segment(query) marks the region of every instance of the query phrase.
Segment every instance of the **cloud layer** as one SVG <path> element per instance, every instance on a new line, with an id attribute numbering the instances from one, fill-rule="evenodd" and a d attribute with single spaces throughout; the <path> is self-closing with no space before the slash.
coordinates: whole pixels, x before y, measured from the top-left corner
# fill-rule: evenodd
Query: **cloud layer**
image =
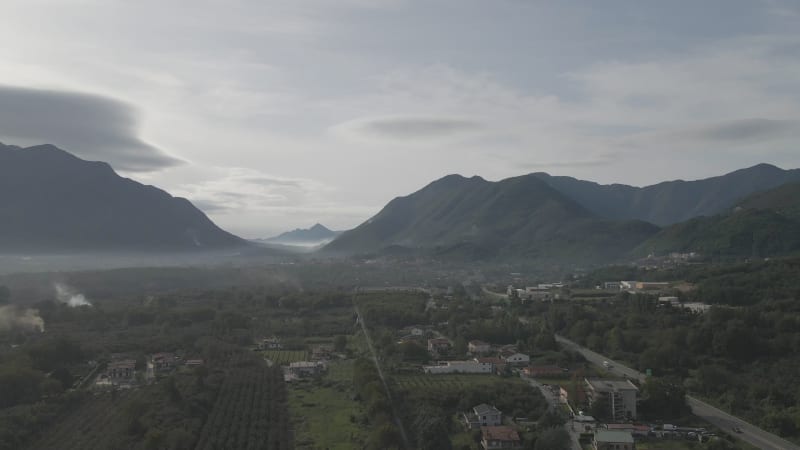
<path id="1" fill-rule="evenodd" d="M 169 155 L 138 137 L 138 117 L 133 108 L 121 102 L 101 96 L 82 93 L 34 89 L 9 86 L 0 86 L 0 139 L 15 144 L 54 144 L 85 159 L 107 161 L 117 169 L 127 171 L 149 171 L 162 169 L 180 164 L 180 160 Z"/>

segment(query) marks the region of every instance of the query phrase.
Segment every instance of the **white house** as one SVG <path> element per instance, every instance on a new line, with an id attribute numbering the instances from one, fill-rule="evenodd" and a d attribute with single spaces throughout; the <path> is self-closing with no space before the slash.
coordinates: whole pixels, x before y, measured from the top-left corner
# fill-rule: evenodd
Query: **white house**
<path id="1" fill-rule="evenodd" d="M 423 372 L 431 374 L 466 373 L 481 373 L 492 374 L 494 364 L 486 362 L 481 362 L 473 360 L 467 360 L 465 361 L 445 361 L 441 362 L 437 365 L 423 366 Z"/>
<path id="2" fill-rule="evenodd" d="M 491 344 L 478 340 L 471 340 L 468 344 L 468 351 L 473 354 L 478 354 L 487 353 L 491 351 Z"/>
<path id="3" fill-rule="evenodd" d="M 528 365 L 530 361 L 530 356 L 520 353 L 514 353 L 503 357 L 503 358 L 506 363 L 511 365 L 520 366 Z"/>

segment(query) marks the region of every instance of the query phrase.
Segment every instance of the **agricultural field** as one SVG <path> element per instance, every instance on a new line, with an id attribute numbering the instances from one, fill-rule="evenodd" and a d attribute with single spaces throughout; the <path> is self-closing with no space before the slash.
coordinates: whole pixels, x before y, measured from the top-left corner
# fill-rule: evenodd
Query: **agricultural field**
<path id="1" fill-rule="evenodd" d="M 281 370 L 276 367 L 270 368 L 251 367 L 233 369 L 226 376 L 212 411 L 208 418 L 195 448 L 199 450 L 226 448 L 277 450 L 287 450 L 291 448 L 291 434 L 286 409 L 286 387 Z"/>
<path id="2" fill-rule="evenodd" d="M 518 379 L 501 378 L 496 375 L 480 374 L 439 374 L 435 375 L 425 374 L 415 374 L 413 375 L 398 375 L 394 377 L 394 381 L 397 387 L 404 390 L 410 390 L 422 388 L 436 388 L 440 387 L 451 388 L 462 388 L 485 384 L 494 384 L 500 382 L 519 382 Z"/>
<path id="3" fill-rule="evenodd" d="M 308 352 L 304 350 L 267 350 L 263 352 L 263 356 L 277 365 L 288 365 L 293 362 L 303 361 L 307 360 Z"/>
<path id="4" fill-rule="evenodd" d="M 366 440 L 365 427 L 359 422 L 364 413 L 360 404 L 353 400 L 352 382 L 353 378 L 353 360 L 331 362 L 325 376 L 320 380 L 303 380 L 292 383 L 289 388 L 289 406 L 295 431 L 295 449 L 315 449 L 348 450 L 354 448 L 361 448 Z"/>
<path id="5" fill-rule="evenodd" d="M 49 428 L 41 438 L 30 446 L 30 450 L 45 450 L 57 448 L 67 450 L 122 448 L 128 448 L 133 444 L 132 440 L 127 439 L 126 427 L 128 423 L 125 405 L 129 404 L 141 395 L 141 391 L 133 390 L 122 392 L 114 396 L 109 393 L 96 394 L 85 399 L 78 407 L 59 418 L 54 426 Z"/>

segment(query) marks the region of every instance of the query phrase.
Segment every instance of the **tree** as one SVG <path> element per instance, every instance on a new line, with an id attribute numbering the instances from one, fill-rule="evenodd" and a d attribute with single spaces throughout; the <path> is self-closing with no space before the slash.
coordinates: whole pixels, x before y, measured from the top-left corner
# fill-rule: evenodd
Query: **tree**
<path id="1" fill-rule="evenodd" d="M 346 350 L 347 340 L 346 336 L 342 335 L 337 335 L 334 339 L 333 345 L 336 352 L 343 352 Z"/>
<path id="2" fill-rule="evenodd" d="M 413 431 L 416 435 L 417 445 L 420 450 L 448 450 L 452 449 L 452 445 L 448 435 L 448 424 L 446 418 L 446 413 L 440 409 L 427 406 L 423 406 L 418 412 L 413 424 Z"/>
<path id="3" fill-rule="evenodd" d="M 558 413 L 552 410 L 548 410 L 541 416 L 537 422 L 537 427 L 541 429 L 545 429 L 559 427 L 563 425 L 565 421 Z"/>
<path id="4" fill-rule="evenodd" d="M 542 432 L 536 440 L 534 448 L 536 450 L 569 450 L 571 447 L 569 434 L 562 426 L 557 428 L 551 428 Z"/>
<path id="5" fill-rule="evenodd" d="M 610 405 L 606 396 L 604 395 L 597 395 L 593 400 L 589 409 L 591 415 L 597 419 L 602 421 L 610 416 Z"/>
<path id="6" fill-rule="evenodd" d="M 642 413 L 654 417 L 674 418 L 679 417 L 689 412 L 689 409 L 686 403 L 686 392 L 679 379 L 673 378 L 669 378 L 649 377 L 643 387 L 642 392 L 643 399 L 642 404 Z"/>

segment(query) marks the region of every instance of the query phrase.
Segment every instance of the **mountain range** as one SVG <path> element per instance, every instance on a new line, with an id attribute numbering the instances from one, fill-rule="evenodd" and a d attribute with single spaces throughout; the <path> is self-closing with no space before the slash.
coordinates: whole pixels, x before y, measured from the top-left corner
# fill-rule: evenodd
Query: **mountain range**
<path id="1" fill-rule="evenodd" d="M 791 182 L 800 181 L 800 169 L 786 170 L 767 164 L 759 164 L 752 167 L 735 171 L 724 175 L 691 181 L 676 180 L 664 182 L 644 187 L 637 187 L 621 184 L 602 185 L 597 183 L 563 176 L 554 176 L 544 173 L 532 174 L 555 189 L 579 203 L 600 217 L 612 219 L 635 219 L 642 220 L 661 226 L 670 225 L 700 216 L 707 216 L 719 213 L 735 205 L 737 201 L 753 193 L 770 189 Z"/>
<path id="2" fill-rule="evenodd" d="M 341 232 L 332 230 L 318 223 L 307 229 L 300 229 L 300 228 L 285 232 L 280 235 L 257 241 L 272 244 L 277 244 L 295 246 L 316 246 L 328 243 L 338 236 Z"/>
<path id="3" fill-rule="evenodd" d="M 587 263 L 626 259 L 654 252 L 695 251 L 715 256 L 770 256 L 800 251 L 800 169 L 785 170 L 764 163 L 720 176 L 694 181 L 671 181 L 644 187 L 607 185 L 537 172 L 494 182 L 478 177 L 446 176 L 409 195 L 393 199 L 379 213 L 352 230 L 340 234 L 317 223 L 309 229 L 297 229 L 260 242 L 273 247 L 296 245 L 315 246 L 334 239 L 320 250 L 321 255 L 418 255 L 462 260 L 552 260 Z M 24 148 L 0 144 L 0 254 L 104 251 L 171 252 L 243 248 L 260 255 L 263 249 L 221 229 L 186 199 L 174 197 L 160 189 L 119 176 L 107 163 L 82 160 L 50 144 Z"/>
<path id="4" fill-rule="evenodd" d="M 540 258 L 591 262 L 635 256 L 649 250 L 662 252 L 688 250 L 703 251 L 719 255 L 751 255 L 754 250 L 752 246 L 746 250 L 736 241 L 720 237 L 716 244 L 709 241 L 716 236 L 724 236 L 717 221 L 725 220 L 724 229 L 736 221 L 740 236 L 755 227 L 770 224 L 763 231 L 776 236 L 763 250 L 770 254 L 792 251 L 792 237 L 800 230 L 789 218 L 770 207 L 757 209 L 747 206 L 759 198 L 763 205 L 772 205 L 776 196 L 791 199 L 792 195 L 778 188 L 775 194 L 750 197 L 740 207 L 745 213 L 727 214 L 743 198 L 800 179 L 800 170 L 784 170 L 771 165 L 760 164 L 721 176 L 693 181 L 671 181 L 641 188 L 624 185 L 603 185 L 592 182 L 537 173 L 491 182 L 478 177 L 466 178 L 456 175 L 447 176 L 408 196 L 394 199 L 376 215 L 354 229 L 344 233 L 324 248 L 323 252 L 333 254 L 358 254 L 410 253 L 467 258 Z"/>
<path id="5" fill-rule="evenodd" d="M 160 251 L 203 250 L 245 246 L 247 242 L 219 228 L 202 212 L 185 199 L 174 197 L 162 190 L 119 176 L 107 163 L 85 161 L 52 145 L 42 145 L 26 148 L 0 144 L 0 253 L 23 253 L 110 250 Z"/>
<path id="6" fill-rule="evenodd" d="M 368 253 L 399 249 L 460 258 L 479 259 L 499 257 L 596 260 L 600 256 L 617 257 L 658 231 L 657 226 L 636 220 L 609 220 L 601 218 L 536 177 L 529 175 L 491 182 L 478 177 L 467 178 L 457 175 L 449 175 L 408 196 L 394 199 L 374 217 L 352 230 L 345 232 L 322 250 L 327 253 Z"/>
<path id="7" fill-rule="evenodd" d="M 789 183 L 770 190 L 753 194 L 741 200 L 732 208 L 722 213 L 711 216 L 694 218 L 665 228 L 657 234 L 640 245 L 635 252 L 640 255 L 692 251 L 715 257 L 754 257 L 775 256 L 800 252 L 800 183 Z"/>

